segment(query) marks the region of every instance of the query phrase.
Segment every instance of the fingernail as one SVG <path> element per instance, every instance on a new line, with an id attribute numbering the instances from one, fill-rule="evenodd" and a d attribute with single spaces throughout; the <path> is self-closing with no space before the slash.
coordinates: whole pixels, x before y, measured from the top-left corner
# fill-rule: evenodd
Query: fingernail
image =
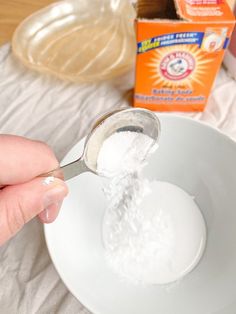
<path id="1" fill-rule="evenodd" d="M 50 223 L 54 221 L 57 217 L 62 204 L 62 201 L 58 201 L 57 203 L 54 203 L 50 205 L 42 211 L 39 215 L 39 217 L 43 223 Z"/>
<path id="2" fill-rule="evenodd" d="M 46 178 L 42 181 L 43 185 L 48 186 L 43 197 L 43 206 L 44 210 L 39 214 L 40 220 L 46 223 L 49 223 L 55 220 L 59 212 L 62 202 L 66 195 L 67 195 L 68 191 L 65 184 L 61 181 L 56 179 L 55 178 L 50 176 Z"/>
<path id="3" fill-rule="evenodd" d="M 46 208 L 52 204 L 55 204 L 63 200 L 66 195 L 67 195 L 67 191 L 65 187 L 63 185 L 59 185 L 59 184 L 54 186 L 45 192 L 43 199 L 43 204 L 44 208 Z"/>

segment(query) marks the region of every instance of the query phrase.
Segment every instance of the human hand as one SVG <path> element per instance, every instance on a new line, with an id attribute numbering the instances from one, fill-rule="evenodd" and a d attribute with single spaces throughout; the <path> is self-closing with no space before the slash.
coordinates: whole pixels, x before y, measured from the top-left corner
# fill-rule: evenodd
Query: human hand
<path id="1" fill-rule="evenodd" d="M 49 223 L 54 221 L 58 215 L 61 204 L 64 198 L 67 194 L 68 190 L 64 181 L 57 178 L 49 177 L 48 178 L 36 177 L 43 173 L 46 173 L 58 167 L 58 161 L 50 148 L 42 142 L 34 141 L 21 137 L 9 135 L 0 135 L 0 186 L 4 186 L 0 191 L 0 246 L 17 232 L 29 221 L 33 218 L 38 215 L 40 220 L 45 223 Z"/>

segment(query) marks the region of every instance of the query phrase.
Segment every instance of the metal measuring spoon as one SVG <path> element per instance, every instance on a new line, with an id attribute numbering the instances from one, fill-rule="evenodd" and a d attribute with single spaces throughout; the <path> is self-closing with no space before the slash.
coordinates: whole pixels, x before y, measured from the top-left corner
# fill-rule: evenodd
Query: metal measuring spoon
<path id="1" fill-rule="evenodd" d="M 86 139 L 82 156 L 78 159 L 68 164 L 58 168 L 41 176 L 53 176 L 63 178 L 64 180 L 68 180 L 84 172 L 89 171 L 102 176 L 103 174 L 97 172 L 97 159 L 103 143 L 108 137 L 117 132 L 130 131 L 144 134 L 153 139 L 153 146 L 157 143 L 160 133 L 160 124 L 159 120 L 154 113 L 145 109 L 137 108 L 130 108 L 128 109 L 118 110 L 109 113 L 100 118 L 93 127 Z"/>

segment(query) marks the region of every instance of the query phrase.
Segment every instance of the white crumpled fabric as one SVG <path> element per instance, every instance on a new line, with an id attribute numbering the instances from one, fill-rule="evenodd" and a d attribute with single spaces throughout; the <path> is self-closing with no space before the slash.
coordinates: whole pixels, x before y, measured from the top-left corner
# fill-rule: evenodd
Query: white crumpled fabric
<path id="1" fill-rule="evenodd" d="M 0 50 L 0 132 L 20 135 L 47 142 L 54 150 L 60 161 L 66 154 L 88 131 L 97 116 L 111 109 L 127 106 L 132 96 L 133 72 L 113 81 L 99 84 L 79 85 L 64 82 L 51 77 L 32 72 L 19 63 L 13 56 L 9 45 L 5 45 Z M 60 279 L 51 262 L 45 243 L 42 226 L 36 219 L 29 223 L 11 240 L 0 248 L 0 313 L 19 314 L 84 314 L 89 312 L 70 293 Z M 236 82 L 228 76 L 224 69 L 221 69 L 217 79 L 206 110 L 202 113 L 188 114 L 196 119 L 202 120 L 220 129 L 236 140 Z"/>

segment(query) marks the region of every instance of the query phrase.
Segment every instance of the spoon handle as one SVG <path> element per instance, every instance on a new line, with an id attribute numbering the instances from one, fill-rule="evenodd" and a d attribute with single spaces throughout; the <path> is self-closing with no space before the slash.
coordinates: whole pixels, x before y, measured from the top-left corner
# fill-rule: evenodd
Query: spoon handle
<path id="1" fill-rule="evenodd" d="M 91 170 L 87 167 L 82 158 L 79 159 L 74 161 L 68 164 L 53 170 L 47 173 L 41 175 L 39 175 L 44 177 L 51 176 L 52 176 L 63 179 L 66 181 L 84 172 L 90 171 Z"/>

